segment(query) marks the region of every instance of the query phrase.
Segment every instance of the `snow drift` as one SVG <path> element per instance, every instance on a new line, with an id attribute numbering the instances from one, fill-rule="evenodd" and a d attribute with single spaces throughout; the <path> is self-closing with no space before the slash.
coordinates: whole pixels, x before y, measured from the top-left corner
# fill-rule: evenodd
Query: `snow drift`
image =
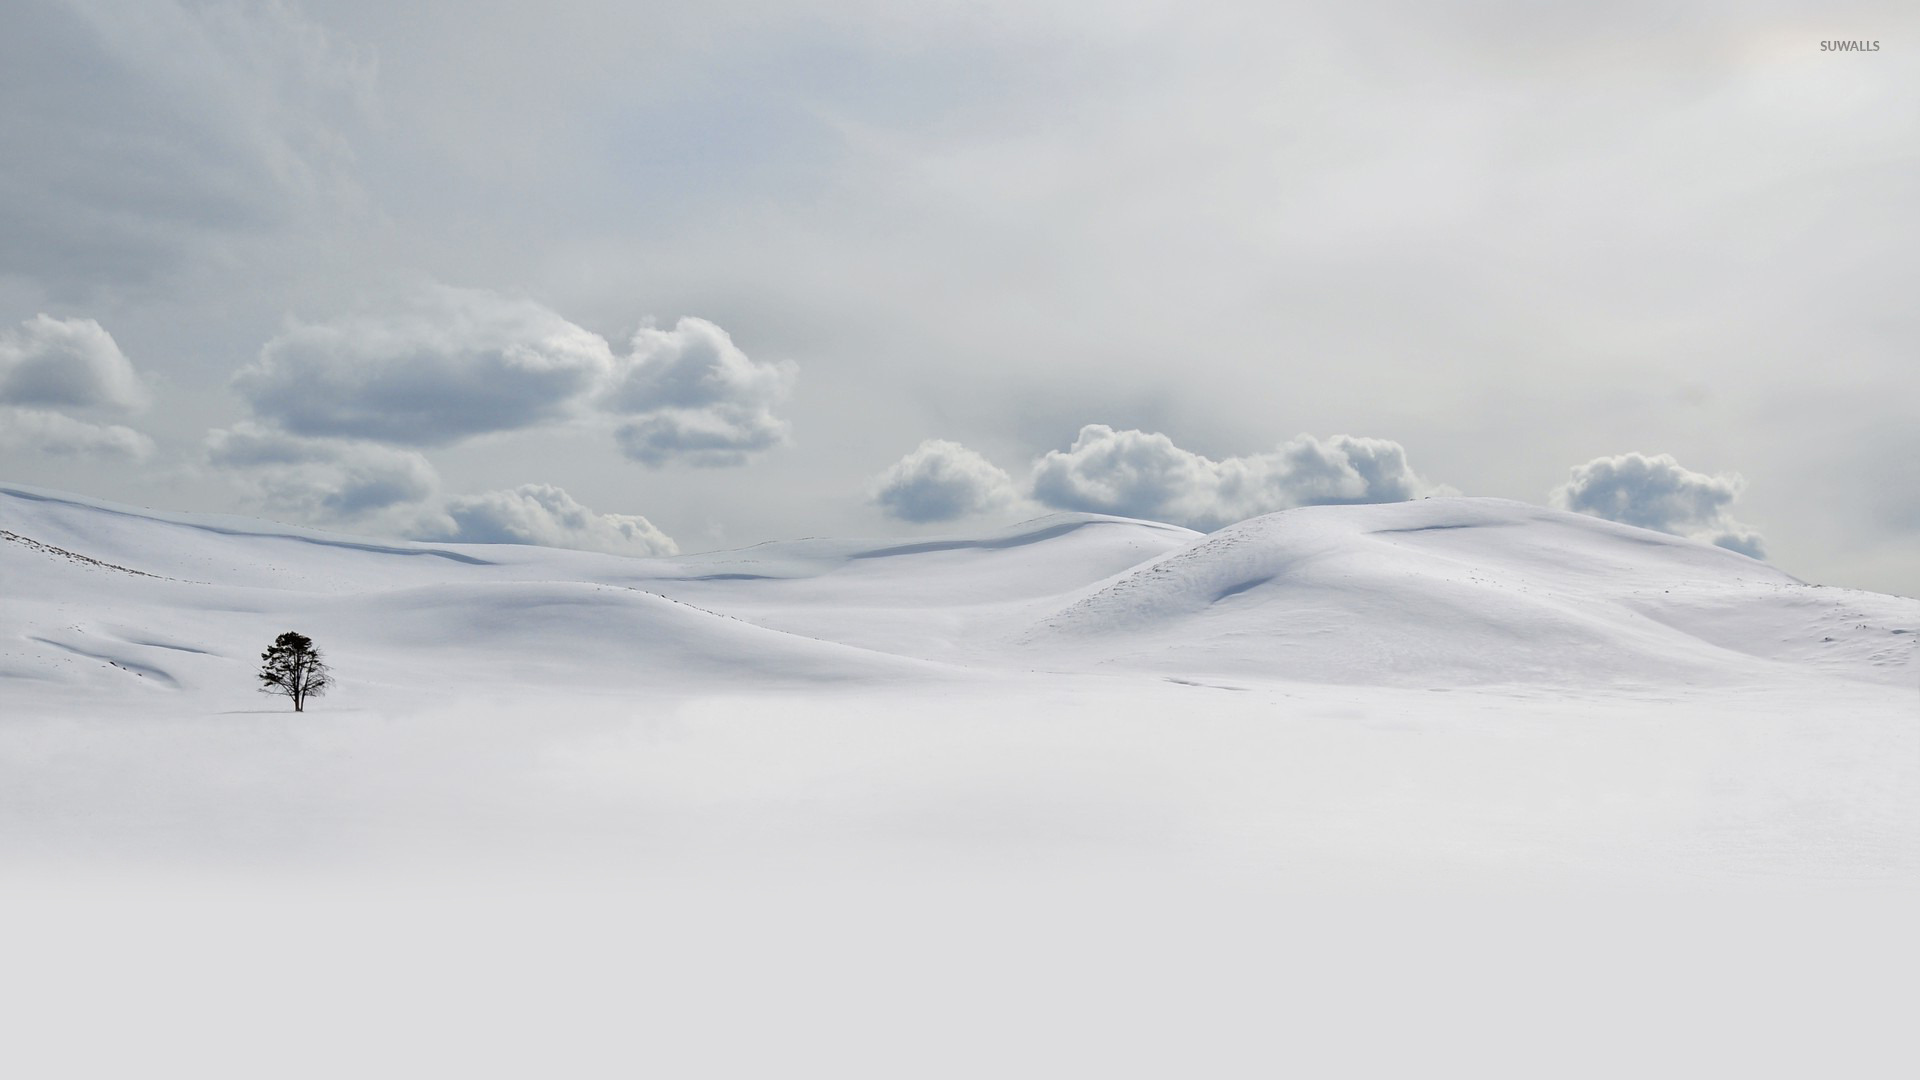
<path id="1" fill-rule="evenodd" d="M 1301 508 L 1265 515 L 1204 535 L 1166 525 L 1089 514 L 1058 514 L 990 535 L 891 543 L 809 540 L 650 560 L 530 547 L 382 542 L 225 517 L 153 513 L 33 489 L 0 487 L 0 576 L 8 601 L 0 619 L 0 690 L 17 703 L 101 694 L 183 695 L 201 707 L 235 707 L 247 698 L 256 651 L 278 631 L 297 627 L 329 651 L 346 687 L 366 699 L 571 687 L 656 693 L 838 682 L 886 684 L 1034 671 L 1150 673 L 1165 677 L 1416 686 L 1728 684 L 1801 675 L 1883 683 L 1911 682 L 1920 601 L 1806 584 L 1758 561 L 1698 542 L 1501 499 L 1439 498 L 1398 504 Z"/>

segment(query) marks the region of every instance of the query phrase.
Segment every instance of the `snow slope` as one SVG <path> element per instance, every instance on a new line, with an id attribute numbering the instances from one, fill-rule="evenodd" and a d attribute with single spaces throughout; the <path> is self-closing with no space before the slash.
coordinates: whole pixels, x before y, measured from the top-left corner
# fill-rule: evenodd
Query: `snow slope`
<path id="1" fill-rule="evenodd" d="M 1723 682 L 1765 677 L 1782 664 L 1849 678 L 1900 684 L 1912 682 L 1916 601 L 1810 586 L 1746 556 L 1669 535 L 1504 500 L 1450 498 L 1388 505 L 1302 508 L 1247 520 L 1095 585 L 1043 621 L 1026 641 L 1126 667 L 1366 684 L 1406 684 Z"/>
<path id="2" fill-rule="evenodd" d="M 814 539 L 654 560 L 526 547 L 381 542 L 242 519 L 148 512 L 35 489 L 0 487 L 0 847 L 49 853 L 148 846 L 154 820 L 176 823 L 168 843 L 223 852 L 235 806 L 346 851 L 443 828 L 449 805 L 567 846 L 671 812 L 674 851 L 744 852 L 818 843 L 835 852 L 1058 851 L 1157 859 L 1172 845 L 1217 866 L 1316 866 L 1310 877 L 1598 875 L 1612 880 L 1676 874 L 1903 877 L 1920 872 L 1919 600 L 1808 585 L 1741 555 L 1655 533 L 1503 500 L 1457 499 L 1282 511 L 1202 536 L 1173 526 L 1093 515 L 1054 515 L 988 535 L 893 543 Z M 339 685 L 298 720 L 253 687 L 260 650 L 287 628 L 309 634 L 327 651 Z M 484 848 L 500 839 L 483 827 L 462 834 Z"/>
<path id="3" fill-rule="evenodd" d="M 180 698 L 180 707 L 238 707 L 259 648 L 283 627 L 311 634 L 334 654 L 345 693 L 436 699 L 471 688 L 649 690 L 958 678 L 993 671 L 1150 672 L 1173 678 L 1419 686 L 1736 685 L 1758 679 L 1827 677 L 1904 686 L 1913 683 L 1920 601 L 1808 585 L 1742 555 L 1661 534 L 1503 500 L 1451 498 L 1390 505 L 1304 508 L 1259 517 L 1204 536 L 1170 526 L 1090 515 L 1055 515 L 988 536 L 892 544 L 812 540 L 659 560 L 523 547 L 385 543 L 237 519 L 149 513 L 25 488 L 0 488 L 0 575 L 9 601 L 0 617 L 0 678 L 15 701 L 123 693 Z"/>
<path id="4" fill-rule="evenodd" d="M 645 561 L 532 547 L 389 543 L 241 519 L 149 512 L 36 489 L 0 486 L 0 1007 L 12 1020 L 8 1060 L 34 1076 L 152 1075 L 162 1061 L 203 1076 L 492 1075 L 622 1076 L 1913 1075 L 1911 887 L 1920 882 L 1920 601 L 1807 585 L 1742 556 L 1657 534 L 1496 499 L 1287 510 L 1210 534 L 1096 515 L 1055 515 L 992 534 L 913 542 L 809 540 Z M 307 632 L 328 652 L 340 685 L 300 717 L 251 689 L 259 652 L 283 629 Z"/>

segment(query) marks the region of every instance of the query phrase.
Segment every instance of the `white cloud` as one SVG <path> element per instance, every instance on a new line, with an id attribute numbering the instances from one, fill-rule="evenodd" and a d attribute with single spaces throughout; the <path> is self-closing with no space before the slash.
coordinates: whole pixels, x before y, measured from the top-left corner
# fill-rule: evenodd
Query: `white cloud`
<path id="1" fill-rule="evenodd" d="M 267 342 L 256 362 L 235 375 L 234 386 L 259 416 L 295 434 L 372 439 L 407 446 L 439 446 L 479 435 L 530 427 L 567 417 L 577 399 L 604 381 L 613 369 L 613 356 L 605 340 L 534 302 L 484 291 L 438 287 L 425 290 L 400 311 L 297 326 Z"/>
<path id="2" fill-rule="evenodd" d="M 376 515 L 415 511 L 434 496 L 439 484 L 437 472 L 421 454 L 362 441 L 305 438 L 243 422 L 228 430 L 211 431 L 206 441 L 207 462 L 231 473 L 251 498 L 275 510 L 318 521 L 364 521 Z"/>
<path id="3" fill-rule="evenodd" d="M 42 313 L 14 328 L 0 332 L 0 403 L 29 406 L 45 406 L 132 412 L 144 408 L 149 400 L 141 379 L 109 333 L 96 321 L 84 318 L 60 319 Z"/>
<path id="4" fill-rule="evenodd" d="M 137 461 L 151 457 L 156 449 L 151 437 L 126 426 L 78 418 L 68 413 L 129 413 L 146 408 L 149 398 L 138 374 L 109 333 L 91 318 L 58 319 L 42 313 L 16 327 L 0 331 L 0 448 L 57 457 L 82 457 Z"/>
<path id="5" fill-rule="evenodd" d="M 926 440 L 880 475 L 871 483 L 870 498 L 890 517 L 913 523 L 947 521 L 1004 507 L 1015 499 L 1014 485 L 1007 473 L 973 450 L 952 441 Z"/>
<path id="6" fill-rule="evenodd" d="M 440 477 L 423 454 L 367 441 L 299 436 L 245 421 L 230 429 L 210 431 L 205 443 L 207 463 L 228 473 L 253 500 L 278 512 L 319 524 L 345 523 L 402 535 L 457 542 L 534 544 L 633 555 L 677 554 L 675 542 L 641 516 L 596 513 L 556 486 L 537 484 L 439 500 Z"/>
<path id="7" fill-rule="evenodd" d="M 127 427 L 83 421 L 55 411 L 0 406 L 0 449 L 65 457 L 94 457 L 139 461 L 152 457 L 155 448 L 151 437 Z"/>
<path id="8" fill-rule="evenodd" d="M 1085 425 L 1068 451 L 1049 451 L 1035 465 L 1032 481 L 1034 498 L 1054 508 L 1099 512 L 1175 523 L 1207 531 L 1260 514 L 1302 505 L 1404 501 L 1435 490 L 1409 468 L 1403 447 L 1392 441 L 1339 435 L 1323 441 L 1305 434 L 1271 452 L 1215 461 L 1177 446 L 1166 435 L 1097 425 Z"/>
<path id="9" fill-rule="evenodd" d="M 1744 480 L 1736 474 L 1707 475 L 1685 469 L 1670 455 L 1647 456 L 1637 452 L 1595 459 L 1572 470 L 1570 481 L 1551 492 L 1554 505 L 1605 519 L 1706 541 L 1755 558 L 1764 558 L 1764 541 L 1757 532 L 1732 518 L 1727 510 L 1744 488 Z"/>
<path id="10" fill-rule="evenodd" d="M 789 391 L 798 369 L 791 361 L 765 362 L 751 360 L 721 327 L 700 318 L 681 318 L 671 331 L 644 326 L 633 336 L 631 352 L 600 401 L 608 412 L 633 417 L 616 430 L 620 447 L 630 458 L 652 466 L 676 460 L 702 466 L 741 464 L 751 454 L 786 443 L 790 425 L 772 412 Z"/>
<path id="11" fill-rule="evenodd" d="M 635 556 L 673 555 L 679 551 L 676 543 L 642 516 L 598 513 L 579 503 L 561 488 L 546 484 L 529 484 L 512 489 L 451 498 L 445 508 L 453 526 L 434 538 L 455 542 L 527 544 L 580 549 Z"/>
<path id="12" fill-rule="evenodd" d="M 233 384 L 259 418 L 296 435 L 364 439 L 410 447 L 445 446 L 478 436 L 583 420 L 591 402 L 616 419 L 615 440 L 627 457 L 655 467 L 672 461 L 705 467 L 743 464 L 751 454 L 786 443 L 790 425 L 772 411 L 785 397 L 798 370 L 792 362 L 765 363 L 749 359 L 722 328 L 699 318 L 682 318 L 671 331 L 644 327 L 635 334 L 630 353 L 618 356 L 606 340 L 535 302 L 480 290 L 434 287 L 396 310 L 295 327 L 267 342 L 256 362 L 236 374 Z"/>

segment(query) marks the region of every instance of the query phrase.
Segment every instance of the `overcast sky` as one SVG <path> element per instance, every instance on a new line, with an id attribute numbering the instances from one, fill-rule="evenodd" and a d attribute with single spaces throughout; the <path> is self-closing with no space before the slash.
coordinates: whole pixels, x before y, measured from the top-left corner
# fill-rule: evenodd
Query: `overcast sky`
<path id="1" fill-rule="evenodd" d="M 1920 9 L 1908 4 L 1152 3 L 584 3 L 12 1 L 0 7 L 0 479 L 164 508 L 238 512 L 381 535 L 560 544 L 639 553 L 712 549 L 786 537 L 968 530 L 1068 508 L 1147 516 L 1205 529 L 1283 506 L 1468 493 L 1555 504 L 1724 544 L 1814 581 L 1920 594 L 1920 264 Z M 1879 42 L 1877 51 L 1822 51 L 1839 40 Z"/>

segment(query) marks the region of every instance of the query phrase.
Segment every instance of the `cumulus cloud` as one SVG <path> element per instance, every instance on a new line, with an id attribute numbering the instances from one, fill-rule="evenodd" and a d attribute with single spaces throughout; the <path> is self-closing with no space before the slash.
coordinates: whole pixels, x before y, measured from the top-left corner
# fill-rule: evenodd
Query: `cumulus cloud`
<path id="1" fill-rule="evenodd" d="M 681 318 L 671 331 L 644 326 L 633 336 L 631 350 L 600 400 L 603 408 L 618 415 L 633 417 L 617 428 L 616 437 L 623 452 L 636 461 L 656 466 L 675 459 L 699 466 L 737 465 L 750 455 L 785 443 L 790 426 L 772 411 L 790 390 L 797 369 L 790 361 L 766 362 L 750 360 L 721 327 L 700 318 Z"/>
<path id="2" fill-rule="evenodd" d="M 367 441 L 300 436 L 245 421 L 229 429 L 210 431 L 205 444 L 206 463 L 229 474 L 255 502 L 301 520 L 329 524 L 338 523 L 427 539 L 475 543 L 520 543 L 638 555 L 669 555 L 679 551 L 673 540 L 641 516 L 596 513 L 556 486 L 541 484 L 441 499 L 439 474 L 421 453 Z"/>
<path id="3" fill-rule="evenodd" d="M 527 544 L 598 551 L 615 554 L 645 556 L 677 554 L 678 548 L 673 540 L 641 516 L 594 512 L 560 488 L 549 484 L 528 484 L 516 488 L 450 498 L 445 511 L 453 526 L 434 538 L 456 542 Z"/>
<path id="4" fill-rule="evenodd" d="M 62 457 L 96 457 L 138 462 L 152 456 L 156 447 L 150 437 L 126 426 L 83 419 L 69 413 L 130 413 L 147 407 L 148 395 L 139 375 L 108 332 L 91 318 L 60 319 L 42 313 L 13 328 L 0 330 L 0 449 Z"/>
<path id="5" fill-rule="evenodd" d="M 479 435 L 528 427 L 565 417 L 576 400 L 609 377 L 614 359 L 605 340 L 532 301 L 476 290 L 436 288 L 423 291 L 406 310 L 297 326 L 267 342 L 256 362 L 235 375 L 234 386 L 259 416 L 297 435 L 360 438 L 416 447 L 445 445 Z"/>
<path id="6" fill-rule="evenodd" d="M 700 466 L 736 465 L 787 440 L 789 425 L 773 411 L 789 390 L 797 369 L 791 362 L 767 363 L 749 359 L 722 328 L 704 320 L 684 317 L 670 331 L 645 326 L 634 336 L 629 353 L 619 354 L 602 338 L 535 302 L 479 290 L 433 288 L 399 310 L 297 326 L 269 341 L 256 361 L 235 376 L 233 385 L 260 419 L 295 435 L 369 440 L 409 447 L 437 447 L 478 436 L 582 419 L 592 404 L 616 420 L 615 440 L 627 457 L 654 467 L 675 461 Z"/>
<path id="7" fill-rule="evenodd" d="M 95 320 L 84 318 L 60 319 L 42 313 L 0 334 L 0 403 L 25 406 L 58 407 L 131 412 L 145 408 L 148 398 L 137 372 L 109 333 Z"/>
<path id="8" fill-rule="evenodd" d="M 1760 534 L 1732 518 L 1728 511 L 1745 486 L 1738 474 L 1707 475 L 1686 469 L 1670 455 L 1647 456 L 1637 452 L 1595 459 L 1572 470 L 1569 482 L 1552 491 L 1551 498 L 1556 506 L 1613 521 L 1702 540 L 1756 558 L 1764 558 L 1764 543 Z"/>
<path id="9" fill-rule="evenodd" d="M 1393 441 L 1338 435 L 1324 441 L 1305 434 L 1268 453 L 1214 460 L 1177 446 L 1164 434 L 1115 429 L 1097 424 L 1083 427 L 1069 450 L 1048 452 L 1036 463 L 1032 477 L 1033 497 L 1049 506 L 1171 522 L 1206 531 L 1264 513 L 1304 505 L 1369 503 L 1407 500 L 1435 490 L 1409 468 L 1404 449 Z"/>
<path id="10" fill-rule="evenodd" d="M 205 441 L 207 462 L 233 474 L 243 489 L 263 505 L 311 520 L 363 521 L 376 514 L 416 508 L 433 497 L 438 488 L 438 474 L 421 454 L 362 441 L 305 438 L 243 422 L 228 430 L 214 430 Z"/>
<path id="11" fill-rule="evenodd" d="M 997 509 L 1011 503 L 1015 496 L 1014 484 L 1007 473 L 976 452 L 960 444 L 944 440 L 926 440 L 876 478 L 870 487 L 870 499 L 892 518 L 917 523 L 945 521 Z"/>
<path id="12" fill-rule="evenodd" d="M 93 423 L 48 410 L 0 406 L 0 448 L 17 452 L 28 452 L 65 457 L 98 457 L 134 461 L 146 460 L 154 454 L 154 443 L 148 436 L 125 426 Z"/>

